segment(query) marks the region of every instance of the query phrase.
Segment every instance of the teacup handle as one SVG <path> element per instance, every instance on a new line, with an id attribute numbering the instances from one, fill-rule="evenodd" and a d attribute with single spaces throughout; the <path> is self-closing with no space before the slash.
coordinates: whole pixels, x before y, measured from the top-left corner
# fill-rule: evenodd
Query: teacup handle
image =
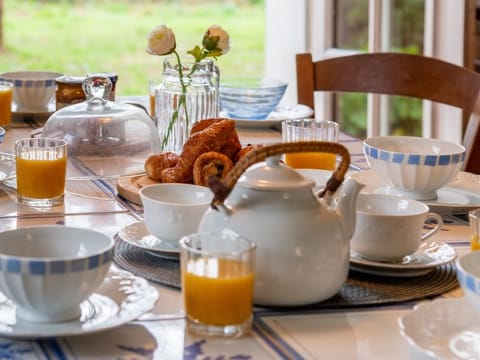
<path id="1" fill-rule="evenodd" d="M 442 217 L 438 214 L 431 212 L 429 212 L 423 224 L 430 223 L 430 219 L 435 221 L 435 226 L 430 230 L 423 234 L 421 238 L 421 241 L 423 241 L 431 236 L 437 232 L 443 225 L 443 221 Z"/>

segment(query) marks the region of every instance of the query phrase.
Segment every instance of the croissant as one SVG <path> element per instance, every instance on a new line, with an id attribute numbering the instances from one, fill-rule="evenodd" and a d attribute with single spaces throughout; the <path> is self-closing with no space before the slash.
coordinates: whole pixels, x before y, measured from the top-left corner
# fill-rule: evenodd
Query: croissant
<path id="1" fill-rule="evenodd" d="M 235 124 L 233 120 L 223 119 L 219 121 L 212 121 L 211 125 L 203 129 L 192 134 L 185 143 L 178 161 L 175 166 L 163 170 L 161 176 L 163 182 L 173 182 L 188 183 L 193 180 L 193 165 L 198 156 L 206 152 L 213 151 L 220 152 L 221 148 L 228 142 L 231 137 L 237 136 L 235 128 Z"/>
<path id="2" fill-rule="evenodd" d="M 179 159 L 179 155 L 172 152 L 165 152 L 158 154 L 152 155 L 148 157 L 144 165 L 146 173 L 150 179 L 157 181 L 162 182 L 162 170 L 172 167 L 176 165 Z"/>
<path id="3" fill-rule="evenodd" d="M 193 172 L 193 180 L 194 184 L 205 186 L 208 186 L 209 177 L 214 176 L 219 178 L 223 178 L 233 166 L 233 162 L 227 155 L 217 152 L 210 151 L 202 154 L 198 156 L 194 163 Z"/>

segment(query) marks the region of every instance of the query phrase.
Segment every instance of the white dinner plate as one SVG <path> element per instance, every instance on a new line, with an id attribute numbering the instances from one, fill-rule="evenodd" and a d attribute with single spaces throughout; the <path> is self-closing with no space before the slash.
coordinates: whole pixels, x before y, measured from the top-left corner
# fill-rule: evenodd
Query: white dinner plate
<path id="1" fill-rule="evenodd" d="M 310 118 L 313 114 L 313 110 L 309 107 L 305 105 L 297 104 L 295 105 L 289 105 L 279 106 L 272 112 L 268 115 L 266 119 L 233 119 L 236 125 L 240 127 L 247 127 L 252 128 L 263 127 L 280 126 L 281 122 L 285 120 L 290 119 Z M 230 117 L 224 111 L 220 111 L 220 117 Z"/>
<path id="2" fill-rule="evenodd" d="M 179 247 L 172 247 L 170 243 L 167 243 L 149 233 L 143 221 L 139 221 L 128 225 L 122 228 L 118 233 L 120 239 L 135 247 L 140 248 L 154 255 L 172 259 L 178 259 L 180 251 Z"/>
<path id="3" fill-rule="evenodd" d="M 437 191 L 437 199 L 422 201 L 429 206 L 430 210 L 442 214 L 464 214 L 473 209 L 480 207 L 480 175 L 477 175 L 465 172 L 459 172 L 453 180 Z M 378 174 L 371 169 L 358 172 L 350 173 L 352 177 L 361 183 L 366 184 L 362 192 L 371 194 L 375 193 L 379 194 L 400 195 L 396 190 L 385 184 Z"/>
<path id="4" fill-rule="evenodd" d="M 15 315 L 16 307 L 0 293 L 4 300 L 0 305 L 0 336 L 26 339 L 81 335 L 87 334 L 114 328 L 134 320 L 150 310 L 158 299 L 158 291 L 144 279 L 122 270 L 117 270 L 112 268 L 96 292 L 81 304 L 81 317 L 76 320 L 58 323 L 34 323 L 17 320 Z"/>
<path id="5" fill-rule="evenodd" d="M 395 277 L 399 277 L 418 276 L 423 275 L 431 271 L 436 267 L 447 264 L 455 260 L 457 254 L 454 248 L 443 242 L 439 241 L 426 241 L 421 244 L 419 249 L 414 254 L 406 256 L 397 262 L 384 262 L 376 261 L 364 258 L 351 249 L 350 265 L 353 270 L 370 274 Z"/>
<path id="6" fill-rule="evenodd" d="M 454 299 L 439 299 L 423 302 L 417 305 L 411 310 L 399 317 L 398 321 L 402 334 L 413 347 L 423 354 L 436 359 L 480 359 L 480 318 L 472 307 L 465 298 L 456 298 Z"/>

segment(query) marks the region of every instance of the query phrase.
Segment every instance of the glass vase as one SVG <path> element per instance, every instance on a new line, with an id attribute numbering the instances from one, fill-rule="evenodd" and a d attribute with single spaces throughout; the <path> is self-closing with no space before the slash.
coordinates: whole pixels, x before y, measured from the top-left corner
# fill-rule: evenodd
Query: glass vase
<path id="1" fill-rule="evenodd" d="M 189 137 L 192 126 L 200 120 L 218 116 L 219 110 L 218 92 L 219 76 L 218 70 L 212 59 L 206 59 L 199 62 L 182 62 L 180 68 L 176 58 L 166 58 L 164 62 L 162 83 L 155 89 L 155 105 L 156 121 L 163 151 L 170 151 L 176 153 L 180 153 L 185 142 Z"/>

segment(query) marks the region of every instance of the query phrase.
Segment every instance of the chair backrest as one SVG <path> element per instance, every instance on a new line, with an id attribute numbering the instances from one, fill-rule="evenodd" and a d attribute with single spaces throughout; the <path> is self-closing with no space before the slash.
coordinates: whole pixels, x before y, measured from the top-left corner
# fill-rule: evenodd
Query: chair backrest
<path id="1" fill-rule="evenodd" d="M 298 103 L 309 106 L 314 109 L 314 91 L 320 91 L 372 93 L 413 97 L 450 105 L 461 108 L 463 112 L 464 145 L 467 150 L 467 157 L 464 169 L 469 172 L 480 173 L 480 135 L 478 118 L 471 117 L 480 91 L 480 74 L 463 67 L 437 59 L 418 55 L 395 53 L 366 53 L 326 59 L 313 62 L 311 54 L 297 54 L 296 59 L 297 83 L 297 95 Z"/>

